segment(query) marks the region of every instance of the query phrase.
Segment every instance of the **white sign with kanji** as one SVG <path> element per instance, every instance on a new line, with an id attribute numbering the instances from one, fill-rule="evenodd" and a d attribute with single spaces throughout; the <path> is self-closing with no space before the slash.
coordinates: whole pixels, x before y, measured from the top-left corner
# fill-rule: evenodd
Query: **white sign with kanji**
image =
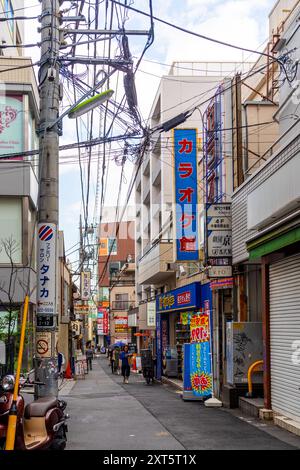
<path id="1" fill-rule="evenodd" d="M 90 300 L 91 292 L 91 272 L 89 271 L 83 271 L 85 272 L 81 272 L 81 300 Z"/>
<path id="2" fill-rule="evenodd" d="M 38 272 L 37 289 L 37 315 L 56 315 L 56 277 L 55 275 L 57 262 L 56 255 L 56 244 L 57 228 L 55 224 L 45 223 L 40 223 L 38 226 L 38 240 L 37 244 L 38 256 L 38 264 L 37 268 Z"/>
<path id="3" fill-rule="evenodd" d="M 232 256 L 232 231 L 213 231 L 208 233 L 208 243 L 207 241 L 208 249 L 208 257 L 217 258 L 224 258 Z"/>

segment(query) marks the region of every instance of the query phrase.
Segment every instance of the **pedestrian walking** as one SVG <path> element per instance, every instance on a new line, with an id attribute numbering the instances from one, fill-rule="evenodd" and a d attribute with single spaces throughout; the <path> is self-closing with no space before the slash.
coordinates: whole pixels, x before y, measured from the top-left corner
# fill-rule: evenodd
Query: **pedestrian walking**
<path id="1" fill-rule="evenodd" d="M 130 373 L 130 361 L 132 354 L 129 353 L 129 350 L 128 345 L 125 345 L 123 351 L 120 353 L 119 358 L 121 365 L 121 369 L 123 377 L 123 382 L 127 384 L 128 384 Z"/>
<path id="2" fill-rule="evenodd" d="M 86 348 L 86 356 L 87 366 L 88 370 L 92 370 L 92 361 L 94 354 L 94 352 L 91 346 L 91 343 L 87 343 Z"/>
<path id="3" fill-rule="evenodd" d="M 110 351 L 110 362 L 112 374 L 114 373 L 115 365 L 116 352 L 117 351 L 114 350 Z"/>

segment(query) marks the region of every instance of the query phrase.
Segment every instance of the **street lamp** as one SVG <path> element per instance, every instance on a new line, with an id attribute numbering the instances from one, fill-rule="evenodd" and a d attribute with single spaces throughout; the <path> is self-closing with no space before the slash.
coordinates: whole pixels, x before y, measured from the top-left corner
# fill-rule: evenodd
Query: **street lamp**
<path id="1" fill-rule="evenodd" d="M 73 108 L 68 112 L 68 117 L 71 119 L 77 118 L 102 104 L 106 101 L 110 99 L 114 92 L 111 88 L 99 94 L 97 94 L 81 102 Z"/>

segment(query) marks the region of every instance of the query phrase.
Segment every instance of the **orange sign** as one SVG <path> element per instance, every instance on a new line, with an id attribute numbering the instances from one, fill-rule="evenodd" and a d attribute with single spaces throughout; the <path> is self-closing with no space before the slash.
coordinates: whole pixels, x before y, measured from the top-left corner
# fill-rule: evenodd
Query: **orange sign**
<path id="1" fill-rule="evenodd" d="M 209 327 L 209 315 L 207 314 L 201 314 L 199 315 L 193 315 L 191 319 L 190 327 L 191 341 L 192 343 L 197 342 L 205 342 L 209 341 L 210 332 Z"/>
<path id="2" fill-rule="evenodd" d="M 99 250 L 99 256 L 107 256 L 108 254 L 108 238 L 102 238 L 100 239 Z"/>

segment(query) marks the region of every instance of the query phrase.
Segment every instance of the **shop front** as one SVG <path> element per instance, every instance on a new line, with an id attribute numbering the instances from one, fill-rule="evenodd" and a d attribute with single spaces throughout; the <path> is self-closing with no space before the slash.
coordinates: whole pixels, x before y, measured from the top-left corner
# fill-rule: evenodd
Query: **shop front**
<path id="1" fill-rule="evenodd" d="M 283 225 L 275 232 L 270 231 L 266 236 L 253 239 L 247 245 L 251 260 L 261 256 L 262 269 L 263 327 L 262 326 L 264 362 L 264 400 L 265 408 L 272 409 L 275 415 L 284 417 L 292 422 L 300 423 L 300 371 L 299 367 L 300 309 L 299 281 L 300 277 L 300 219 L 294 219 L 292 228 Z"/>
<path id="2" fill-rule="evenodd" d="M 211 313 L 211 292 L 209 284 L 202 285 L 199 281 L 191 284 L 168 292 L 157 296 L 156 301 L 156 341 L 157 363 L 157 377 L 159 380 L 162 376 L 173 377 L 183 381 L 183 372 L 184 356 L 183 358 L 184 344 L 194 341 L 191 337 L 194 328 L 190 327 L 195 323 L 195 318 L 205 311 Z"/>

